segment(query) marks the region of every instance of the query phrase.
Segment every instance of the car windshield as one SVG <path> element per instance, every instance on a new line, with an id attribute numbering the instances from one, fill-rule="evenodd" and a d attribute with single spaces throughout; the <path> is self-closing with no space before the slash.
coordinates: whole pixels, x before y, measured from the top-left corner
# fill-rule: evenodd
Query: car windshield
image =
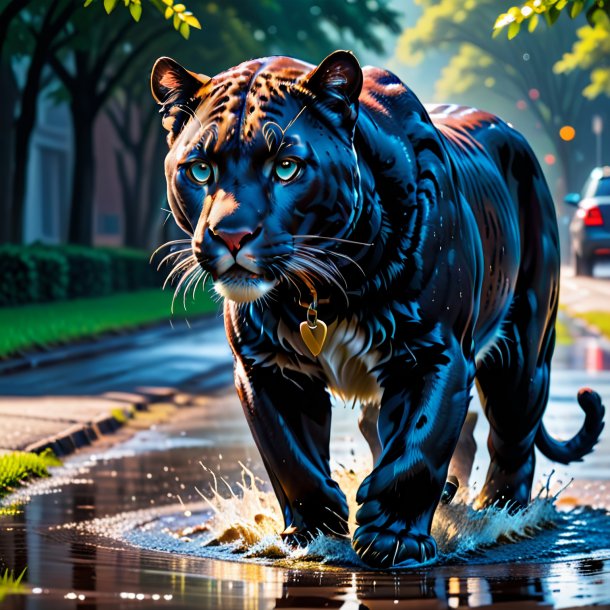
<path id="1" fill-rule="evenodd" d="M 599 180 L 596 188 L 594 196 L 599 197 L 606 196 L 610 196 L 610 177 L 604 177 Z"/>

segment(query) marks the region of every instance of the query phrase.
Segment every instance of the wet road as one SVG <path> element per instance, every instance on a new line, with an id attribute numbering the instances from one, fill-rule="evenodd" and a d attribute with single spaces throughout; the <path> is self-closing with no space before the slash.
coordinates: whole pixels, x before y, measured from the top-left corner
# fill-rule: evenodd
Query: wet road
<path id="1" fill-rule="evenodd" d="M 35 396 L 48 395 L 93 395 L 111 391 L 128 391 L 140 386 L 184 387 L 213 371 L 217 376 L 231 370 L 230 351 L 225 336 L 222 318 L 211 316 L 196 323 L 190 331 L 182 327 L 173 332 L 166 329 L 141 332 L 134 335 L 128 343 L 122 345 L 120 350 L 111 350 L 81 358 L 68 359 L 51 365 L 31 368 L 13 373 L 0 374 L 0 395 L 8 396 L 13 395 Z M 222 380 L 230 384 L 230 377 L 225 374 Z"/>
<path id="2" fill-rule="evenodd" d="M 0 607 L 18 609 L 171 607 L 241 609 L 286 608 L 341 608 L 347 610 L 386 610 L 390 608 L 505 607 L 589 607 L 610 604 L 610 539 L 591 542 L 597 551 L 537 562 L 520 560 L 518 554 L 509 562 L 486 564 L 466 561 L 402 573 L 383 573 L 315 565 L 292 568 L 173 555 L 134 547 L 78 527 L 57 527 L 136 510 L 170 507 L 179 512 L 181 504 L 200 500 L 194 487 L 205 488 L 210 478 L 200 467 L 199 461 L 231 481 L 238 480 L 241 461 L 262 478 L 266 477 L 231 388 L 207 399 L 203 404 L 180 410 L 174 422 L 140 433 L 100 456 L 90 450 L 68 460 L 61 476 L 33 486 L 31 500 L 14 513 L 0 516 L 0 569 L 26 570 L 27 594 L 6 598 Z M 610 377 L 603 348 L 590 337 L 582 337 L 574 346 L 558 349 L 552 380 L 551 403 L 544 420 L 552 434 L 566 438 L 578 429 L 583 420 L 574 397 L 579 386 L 592 385 L 610 404 Z M 139 357 L 149 350 L 158 366 L 142 369 L 142 382 L 137 367 L 129 368 L 129 377 L 120 377 L 120 387 L 114 386 L 110 372 L 117 363 L 66 363 L 89 391 L 107 391 L 145 384 L 169 385 L 162 371 L 178 370 L 182 358 L 187 370 L 197 375 L 196 361 L 202 338 L 195 333 L 188 342 L 189 348 L 144 345 Z M 582 463 L 560 468 L 539 457 L 537 479 L 555 469 L 556 482 L 564 485 L 575 479 L 559 499 L 564 509 L 583 503 L 600 508 L 610 506 L 610 440 L 607 430 L 595 453 Z M 332 447 L 335 461 L 342 463 L 367 452 L 350 409 L 336 408 Z M 26 373 L 14 376 L 10 387 L 16 393 L 41 387 L 45 377 L 60 390 L 58 378 L 66 373 L 40 369 L 36 371 L 36 387 Z M 482 479 L 486 462 L 484 421 L 480 421 L 475 434 L 479 447 L 474 470 L 474 486 Z M 551 539 L 543 544 L 562 545 L 569 537 Z M 188 382 L 192 375 L 178 376 L 176 383 Z M 165 352 L 173 362 L 166 366 L 162 357 Z"/>

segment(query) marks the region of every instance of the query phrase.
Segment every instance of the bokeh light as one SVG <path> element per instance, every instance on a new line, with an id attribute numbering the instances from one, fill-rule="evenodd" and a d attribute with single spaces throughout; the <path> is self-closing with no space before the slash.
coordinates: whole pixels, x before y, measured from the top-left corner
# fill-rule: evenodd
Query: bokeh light
<path id="1" fill-rule="evenodd" d="M 556 157 L 551 153 L 549 153 L 544 156 L 544 161 L 549 165 L 554 165 L 556 161 Z"/>
<path id="2" fill-rule="evenodd" d="M 540 97 L 540 93 L 538 89 L 534 88 L 533 88 L 529 90 L 528 94 L 530 99 L 534 101 L 538 100 Z"/>
<path id="3" fill-rule="evenodd" d="M 561 139 L 565 141 L 569 141 L 573 140 L 576 134 L 575 129 L 569 125 L 565 125 L 560 128 L 559 133 Z"/>
<path id="4" fill-rule="evenodd" d="M 520 110 L 525 110 L 527 106 L 527 104 L 525 100 L 518 100 L 516 104 L 516 107 Z"/>

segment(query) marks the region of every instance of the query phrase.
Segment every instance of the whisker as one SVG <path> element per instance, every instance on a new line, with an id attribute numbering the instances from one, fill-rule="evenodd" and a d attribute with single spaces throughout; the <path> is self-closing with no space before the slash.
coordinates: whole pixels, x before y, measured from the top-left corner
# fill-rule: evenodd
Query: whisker
<path id="1" fill-rule="evenodd" d="M 182 276 L 175 289 L 171 305 L 171 312 L 174 316 L 174 308 L 175 300 L 180 293 L 181 288 L 185 282 L 194 271 L 196 271 L 198 267 L 193 263 Z M 186 303 L 184 299 L 183 304 L 186 310 Z"/>
<path id="2" fill-rule="evenodd" d="M 193 287 L 192 293 L 193 295 L 193 300 L 197 299 L 196 298 L 196 293 L 198 286 L 202 279 L 204 279 L 203 286 L 205 286 L 205 279 L 208 273 L 201 268 L 200 269 L 200 273 L 198 276 L 198 278 Z"/>
<path id="3" fill-rule="evenodd" d="M 191 243 L 191 239 L 178 239 L 176 240 L 172 240 L 165 243 L 156 248 L 152 254 L 150 258 L 151 261 L 158 252 L 163 249 L 170 246 L 180 244 Z"/>
<path id="4" fill-rule="evenodd" d="M 318 278 L 322 280 L 335 285 L 342 294 L 349 307 L 349 297 L 337 278 L 341 280 L 347 289 L 347 283 L 344 277 L 335 265 L 331 262 L 320 261 L 301 254 L 297 253 L 290 260 L 285 262 L 286 266 L 294 269 L 297 274 L 302 274 L 311 283 L 315 283 L 315 279 Z"/>
<path id="5" fill-rule="evenodd" d="M 309 251 L 317 253 L 324 255 L 333 255 L 344 259 L 353 264 L 360 270 L 364 277 L 367 276 L 362 268 L 357 262 L 347 255 L 337 252 L 330 250 L 324 250 L 308 245 L 296 245 L 295 249 L 303 251 Z"/>
<path id="6" fill-rule="evenodd" d="M 370 247 L 374 245 L 374 243 L 361 242 L 342 238 L 338 238 L 334 237 L 317 235 L 293 235 L 292 238 L 307 239 L 319 239 L 324 240 L 335 241 L 345 243 Z"/>
<path id="7" fill-rule="evenodd" d="M 183 305 L 186 310 L 186 299 L 188 295 L 189 291 L 193 284 L 197 281 L 201 274 L 202 269 L 198 266 L 196 270 L 192 275 L 191 279 L 186 283 L 183 296 Z M 193 299 L 194 301 L 194 294 Z"/>
<path id="8" fill-rule="evenodd" d="M 182 256 L 183 257 L 187 256 L 188 257 L 191 250 L 190 247 L 184 249 L 173 252 L 165 256 L 160 262 L 157 267 L 157 271 L 162 267 L 165 262 L 174 257 Z M 175 264 L 180 261 L 174 261 L 173 265 Z"/>
<path id="9" fill-rule="evenodd" d="M 197 263 L 196 259 L 193 257 L 189 257 L 180 262 L 170 271 L 163 284 L 162 288 L 165 289 L 168 283 L 177 275 L 186 268 Z"/>

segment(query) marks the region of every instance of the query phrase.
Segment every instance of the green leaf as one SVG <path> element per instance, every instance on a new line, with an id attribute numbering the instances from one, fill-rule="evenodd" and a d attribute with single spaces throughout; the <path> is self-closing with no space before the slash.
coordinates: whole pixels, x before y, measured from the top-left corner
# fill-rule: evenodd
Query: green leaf
<path id="1" fill-rule="evenodd" d="M 170 6 L 168 6 L 165 10 L 165 11 L 164 15 L 165 19 L 170 19 L 174 13 L 173 8 Z"/>
<path id="2" fill-rule="evenodd" d="M 521 11 L 519 7 L 514 7 L 514 6 L 509 8 L 508 13 L 514 20 L 522 20 L 523 17 Z"/>
<path id="3" fill-rule="evenodd" d="M 140 20 L 142 13 L 142 6 L 139 4 L 130 4 L 129 6 L 129 10 L 134 20 L 134 21 L 138 22 Z"/>
<path id="4" fill-rule="evenodd" d="M 183 38 L 188 39 L 190 35 L 190 28 L 188 24 L 189 23 L 183 22 L 181 23 L 179 31 Z"/>
<path id="5" fill-rule="evenodd" d="M 174 13 L 173 18 L 173 25 L 176 30 L 179 30 L 181 22 L 180 16 L 178 13 Z"/>
<path id="6" fill-rule="evenodd" d="M 185 13 L 184 16 L 184 20 L 188 25 L 197 29 L 201 29 L 201 25 L 199 21 L 194 15 Z"/>
<path id="7" fill-rule="evenodd" d="M 94 0 L 85 0 L 83 7 L 84 5 L 84 7 L 88 7 L 93 1 Z"/>
<path id="8" fill-rule="evenodd" d="M 117 0 L 104 0 L 104 9 L 106 10 L 107 14 L 109 14 L 113 11 L 116 6 L 117 2 Z"/>
<path id="9" fill-rule="evenodd" d="M 570 17 L 573 19 L 577 17 L 582 11 L 584 7 L 584 0 L 575 0 L 571 7 L 570 8 Z"/>
<path id="10" fill-rule="evenodd" d="M 528 25 L 528 30 L 530 33 L 534 32 L 539 22 L 539 17 L 536 13 L 529 18 Z"/>
<path id="11" fill-rule="evenodd" d="M 181 13 L 185 11 L 186 10 L 186 6 L 183 4 L 177 4 L 175 5 L 174 6 L 174 11 L 178 13 Z"/>
<path id="12" fill-rule="evenodd" d="M 549 25 L 553 25 L 557 20 L 560 14 L 560 11 L 555 7 L 557 6 L 553 6 L 549 8 L 549 9 L 545 14 L 545 16 L 546 20 Z"/>
<path id="13" fill-rule="evenodd" d="M 520 29 L 520 23 L 516 22 L 512 22 L 509 26 L 507 35 L 509 40 L 511 40 L 516 37 L 519 33 Z"/>
<path id="14" fill-rule="evenodd" d="M 494 31 L 495 30 L 500 29 L 505 26 L 505 20 L 507 17 L 507 13 L 503 13 L 499 15 L 498 16 L 493 26 Z"/>

